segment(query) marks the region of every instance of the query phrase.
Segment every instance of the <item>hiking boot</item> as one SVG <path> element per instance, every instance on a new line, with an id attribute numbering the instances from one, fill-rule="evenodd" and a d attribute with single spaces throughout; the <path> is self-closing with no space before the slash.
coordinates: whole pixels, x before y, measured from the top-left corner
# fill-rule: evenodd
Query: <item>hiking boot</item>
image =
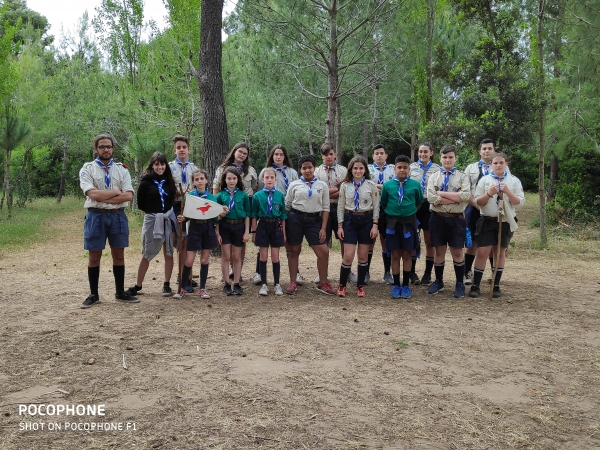
<path id="1" fill-rule="evenodd" d="M 208 299 L 211 297 L 206 289 L 199 289 L 198 293 L 200 297 L 200 298 L 204 299 Z"/>
<path id="2" fill-rule="evenodd" d="M 420 279 L 416 273 L 415 272 L 411 272 L 410 277 L 410 283 L 414 285 L 420 285 L 421 283 Z"/>
<path id="3" fill-rule="evenodd" d="M 436 294 L 444 290 L 444 282 L 436 279 L 430 286 L 428 289 L 428 294 Z"/>
<path id="4" fill-rule="evenodd" d="M 396 285 L 394 285 L 391 291 L 390 296 L 391 298 L 396 299 L 401 298 L 402 290 L 402 289 L 400 286 Z"/>
<path id="5" fill-rule="evenodd" d="M 431 273 L 424 273 L 424 274 L 420 281 L 420 284 L 424 286 L 429 286 L 432 282 L 431 277 Z"/>
<path id="6" fill-rule="evenodd" d="M 92 307 L 95 304 L 99 303 L 99 297 L 95 295 L 91 294 L 81 303 L 80 308 L 85 309 Z"/>
<path id="7" fill-rule="evenodd" d="M 454 296 L 455 298 L 459 298 L 464 297 L 465 293 L 465 286 L 463 282 L 457 282 L 455 286 Z"/>
<path id="8" fill-rule="evenodd" d="M 365 297 L 365 290 L 364 286 L 358 286 L 356 291 L 357 295 L 357 297 Z"/>
<path id="9" fill-rule="evenodd" d="M 346 286 L 339 285 L 337 291 L 337 295 L 340 297 L 345 297 L 346 293 Z"/>
<path id="10" fill-rule="evenodd" d="M 472 271 L 468 271 L 465 273 L 464 280 L 464 284 L 467 285 L 472 285 L 473 281 L 473 273 Z"/>
<path id="11" fill-rule="evenodd" d="M 478 298 L 480 294 L 480 287 L 477 285 L 472 285 L 470 289 L 469 296 L 469 297 L 474 298 Z"/>
<path id="12" fill-rule="evenodd" d="M 283 291 L 281 286 L 279 285 L 281 284 L 276 284 L 274 287 L 274 291 L 275 295 L 283 295 Z"/>
<path id="13" fill-rule="evenodd" d="M 240 285 L 239 283 L 235 283 L 233 287 L 233 294 L 236 295 L 241 295 L 243 294 L 243 290 Z"/>
<path id="14" fill-rule="evenodd" d="M 492 297 L 494 298 L 498 298 L 502 296 L 502 293 L 499 286 L 494 286 L 493 289 Z"/>
<path id="15" fill-rule="evenodd" d="M 316 288 L 318 291 L 327 295 L 336 295 L 336 291 L 334 291 L 329 283 L 319 283 Z"/>
<path id="16" fill-rule="evenodd" d="M 262 286 L 260 290 L 259 291 L 259 295 L 263 296 L 267 296 L 268 294 L 268 286 L 266 284 L 262 284 Z"/>
<path id="17" fill-rule="evenodd" d="M 162 291 L 162 295 L 163 297 L 167 297 L 171 296 L 173 292 L 172 291 L 171 287 L 168 285 L 163 285 Z"/>
<path id="18" fill-rule="evenodd" d="M 290 282 L 287 287 L 286 292 L 287 294 L 292 295 L 296 294 L 297 290 L 297 282 L 295 281 L 290 281 Z"/>
<path id="19" fill-rule="evenodd" d="M 119 293 L 115 293 L 115 299 L 120 302 L 129 303 L 139 303 L 139 299 L 128 291 L 126 291 Z"/>
<path id="20" fill-rule="evenodd" d="M 262 284 L 262 280 L 260 274 L 256 273 L 255 273 L 252 278 L 252 281 L 254 285 L 260 285 Z"/>
<path id="21" fill-rule="evenodd" d="M 408 286 L 402 286 L 401 293 L 401 298 L 405 299 L 409 299 L 410 298 L 412 293 L 410 287 Z"/>
<path id="22" fill-rule="evenodd" d="M 390 272 L 386 272 L 384 275 L 383 280 L 386 284 L 391 285 L 395 284 L 394 283 L 394 281 L 393 277 Z"/>
<path id="23" fill-rule="evenodd" d="M 181 299 L 185 296 L 186 292 L 186 290 L 185 289 L 181 289 L 179 292 L 174 295 L 173 294 L 173 299 Z"/>
<path id="24" fill-rule="evenodd" d="M 225 284 L 223 288 L 223 293 L 228 296 L 229 296 L 233 295 L 233 291 L 231 285 L 232 284 L 226 283 Z"/>

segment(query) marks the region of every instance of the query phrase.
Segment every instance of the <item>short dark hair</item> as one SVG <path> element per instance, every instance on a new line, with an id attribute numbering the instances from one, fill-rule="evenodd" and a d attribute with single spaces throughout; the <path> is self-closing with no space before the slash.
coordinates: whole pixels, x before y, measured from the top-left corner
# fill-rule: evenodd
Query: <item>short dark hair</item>
<path id="1" fill-rule="evenodd" d="M 314 156 L 309 154 L 301 157 L 298 162 L 298 165 L 299 171 L 305 161 L 306 162 L 310 162 L 315 168 L 316 166 L 316 161 Z"/>
<path id="2" fill-rule="evenodd" d="M 377 150 L 378 149 L 383 149 L 386 154 L 388 152 L 385 149 L 384 145 L 380 144 L 378 144 L 373 147 L 373 151 Z"/>
<path id="3" fill-rule="evenodd" d="M 401 154 L 403 155 L 400 155 L 395 158 L 394 165 L 395 165 L 402 162 L 402 163 L 406 163 L 410 165 L 411 162 L 409 157 L 405 155 Z"/>
<path id="4" fill-rule="evenodd" d="M 483 144 L 487 144 L 490 143 L 494 145 L 494 141 L 492 139 L 488 138 L 483 138 L 485 139 L 482 139 L 479 145 L 479 149 L 481 149 L 481 147 Z"/>
<path id="5" fill-rule="evenodd" d="M 114 147 L 115 144 L 113 136 L 107 133 L 103 134 L 101 134 L 97 136 L 93 139 L 93 145 L 94 149 L 96 149 L 98 145 L 98 142 L 103 139 L 107 139 L 111 141 L 112 146 Z"/>
<path id="6" fill-rule="evenodd" d="M 184 142 L 189 146 L 189 139 L 185 136 L 178 134 L 179 135 L 175 135 L 172 139 L 173 144 L 175 144 L 179 141 L 183 141 Z"/>
<path id="7" fill-rule="evenodd" d="M 456 155 L 457 155 L 457 150 L 455 146 L 453 145 L 444 145 L 440 151 L 440 154 L 453 153 Z"/>
<path id="8" fill-rule="evenodd" d="M 336 151 L 334 146 L 333 145 L 333 144 L 327 142 L 322 145 L 320 150 L 322 155 L 324 155 L 330 152 L 331 150 Z"/>

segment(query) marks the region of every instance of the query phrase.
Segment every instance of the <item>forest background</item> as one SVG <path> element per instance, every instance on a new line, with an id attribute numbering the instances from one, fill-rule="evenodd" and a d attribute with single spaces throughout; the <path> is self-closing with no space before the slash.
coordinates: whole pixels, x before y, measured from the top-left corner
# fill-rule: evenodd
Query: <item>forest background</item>
<path id="1" fill-rule="evenodd" d="M 600 109 L 599 105 L 600 29 L 600 5 L 594 0 L 304 0 L 239 0 L 233 13 L 221 24 L 228 36 L 221 46 L 204 42 L 206 52 L 220 52 L 225 109 L 225 146 L 211 147 L 203 125 L 202 90 L 214 88 L 201 84 L 206 68 L 201 65 L 201 19 L 210 8 L 221 14 L 222 3 L 212 0 L 164 0 L 168 15 L 165 30 L 159 30 L 155 23 L 145 21 L 143 0 L 104 0 L 91 17 L 86 14 L 60 41 L 49 35 L 47 18 L 28 8 L 24 0 L 2 0 L 0 5 L 0 161 L 5 172 L 0 207 L 24 207 L 34 197 L 80 195 L 78 172 L 83 163 L 92 159 L 91 137 L 107 131 L 116 137 L 118 159 L 128 165 L 136 181 L 154 151 L 172 152 L 171 137 L 177 133 L 190 137 L 192 160 L 212 173 L 232 145 L 242 140 L 251 144 L 251 164 L 260 169 L 274 143 L 285 144 L 295 163 L 300 155 L 318 152 L 324 140 L 336 144 L 342 164 L 355 154 L 367 154 L 374 144 L 384 144 L 392 156 L 403 153 L 413 157 L 420 141 L 431 141 L 437 150 L 447 143 L 459 147 L 459 169 L 478 159 L 477 144 L 487 136 L 509 154 L 511 171 L 521 179 L 526 190 L 539 192 L 541 200 L 540 221 L 561 221 L 593 222 L 600 213 Z"/>

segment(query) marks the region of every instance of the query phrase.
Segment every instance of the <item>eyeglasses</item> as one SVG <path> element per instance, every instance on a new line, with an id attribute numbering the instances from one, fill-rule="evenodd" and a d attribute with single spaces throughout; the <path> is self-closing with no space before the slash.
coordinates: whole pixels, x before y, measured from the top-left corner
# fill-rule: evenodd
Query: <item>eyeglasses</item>
<path id="1" fill-rule="evenodd" d="M 114 147 L 111 145 L 100 145 L 102 146 L 98 146 L 99 151 L 100 150 L 104 150 L 111 149 Z"/>

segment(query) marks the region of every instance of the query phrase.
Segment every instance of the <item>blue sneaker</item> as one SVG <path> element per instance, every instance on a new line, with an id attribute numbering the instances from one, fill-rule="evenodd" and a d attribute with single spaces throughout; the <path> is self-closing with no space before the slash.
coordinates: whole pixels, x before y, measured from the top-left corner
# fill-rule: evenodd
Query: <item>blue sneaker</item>
<path id="1" fill-rule="evenodd" d="M 430 286 L 428 289 L 428 294 L 436 294 L 444 290 L 444 282 L 436 279 Z"/>
<path id="2" fill-rule="evenodd" d="M 402 294 L 402 289 L 400 286 L 396 285 L 394 285 L 391 292 L 390 297 L 396 299 L 401 298 Z"/>
<path id="3" fill-rule="evenodd" d="M 457 298 L 459 298 L 464 297 L 465 293 L 465 284 L 462 282 L 457 282 L 456 285 L 454 293 L 454 297 Z"/>
<path id="4" fill-rule="evenodd" d="M 403 286 L 401 292 L 401 298 L 408 299 L 411 297 L 411 288 L 410 290 L 409 286 Z"/>

